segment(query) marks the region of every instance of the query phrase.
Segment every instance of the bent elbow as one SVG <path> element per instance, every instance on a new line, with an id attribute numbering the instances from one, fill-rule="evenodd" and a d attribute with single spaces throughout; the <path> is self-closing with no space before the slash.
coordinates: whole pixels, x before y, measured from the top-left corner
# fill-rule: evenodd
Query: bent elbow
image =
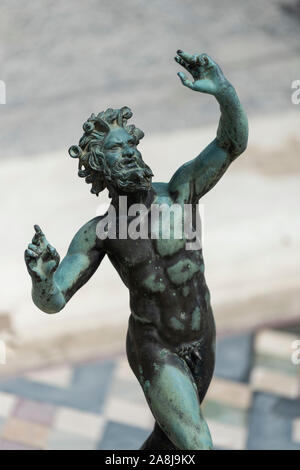
<path id="1" fill-rule="evenodd" d="M 43 312 L 49 314 L 54 314 L 59 312 L 64 308 L 66 304 L 66 300 L 65 300 L 62 295 L 59 299 L 52 299 L 50 298 L 41 300 L 40 298 L 36 298 L 33 294 L 32 297 L 33 301 L 37 308 L 38 308 Z"/>
<path id="2" fill-rule="evenodd" d="M 247 148 L 248 139 L 247 138 L 240 141 L 241 142 L 236 142 L 229 151 L 229 154 L 231 158 L 231 160 L 233 160 L 240 156 L 243 152 L 244 153 Z"/>
<path id="3" fill-rule="evenodd" d="M 59 312 L 63 309 L 65 305 L 61 305 L 63 306 L 47 306 L 39 307 L 44 313 L 49 314 L 55 314 Z"/>

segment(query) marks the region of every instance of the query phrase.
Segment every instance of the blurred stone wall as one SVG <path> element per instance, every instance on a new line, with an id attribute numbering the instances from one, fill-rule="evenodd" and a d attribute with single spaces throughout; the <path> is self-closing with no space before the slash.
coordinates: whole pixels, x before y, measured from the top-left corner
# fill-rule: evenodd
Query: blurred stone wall
<path id="1" fill-rule="evenodd" d="M 145 0 L 84 0 L 63 1 L 47 0 L 28 2 L 24 0 L 2 0 L 0 20 L 0 45 L 1 79 L 7 83 L 7 106 L 1 108 L 1 158 L 19 155 L 44 154 L 49 151 L 67 148 L 78 140 L 83 122 L 90 114 L 111 107 L 130 106 L 134 112 L 134 120 L 149 136 L 155 132 L 179 130 L 215 122 L 218 110 L 207 95 L 196 100 L 194 94 L 180 85 L 176 72 L 181 68 L 172 60 L 178 48 L 192 52 L 206 52 L 217 61 L 237 88 L 248 113 L 253 116 L 258 112 L 281 112 L 290 108 L 291 82 L 299 77 L 299 17 L 283 8 L 283 4 L 294 5 L 297 0 L 256 0 L 251 2 L 236 0 L 153 0 L 149 3 Z"/>

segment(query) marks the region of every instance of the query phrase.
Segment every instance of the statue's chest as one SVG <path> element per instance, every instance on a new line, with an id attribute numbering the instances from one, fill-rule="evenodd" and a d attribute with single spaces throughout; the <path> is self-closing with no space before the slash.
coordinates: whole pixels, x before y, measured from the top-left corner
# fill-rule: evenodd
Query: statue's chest
<path id="1" fill-rule="evenodd" d="M 163 258 L 174 254 L 184 248 L 186 241 L 184 233 L 184 219 L 182 211 L 179 207 L 170 209 L 166 204 L 165 207 L 155 206 L 146 214 L 135 217 L 117 218 L 116 223 L 116 230 L 106 241 L 107 250 L 118 260 L 123 264 L 133 266 L 155 258 Z"/>
<path id="2" fill-rule="evenodd" d="M 127 267 L 129 269 L 153 259 L 155 255 L 153 249 L 152 245 L 151 240 L 147 240 L 139 239 L 135 240 L 128 238 L 126 239 L 122 239 L 108 240 L 106 243 L 106 249 L 109 255 L 113 256 L 117 263 L 125 268 Z"/>
<path id="3" fill-rule="evenodd" d="M 184 218 L 183 213 L 179 205 L 171 209 L 166 205 L 159 216 L 152 212 L 151 227 L 150 234 L 153 241 L 154 248 L 158 256 L 163 257 L 168 257 L 173 255 L 183 249 L 186 243 Z"/>

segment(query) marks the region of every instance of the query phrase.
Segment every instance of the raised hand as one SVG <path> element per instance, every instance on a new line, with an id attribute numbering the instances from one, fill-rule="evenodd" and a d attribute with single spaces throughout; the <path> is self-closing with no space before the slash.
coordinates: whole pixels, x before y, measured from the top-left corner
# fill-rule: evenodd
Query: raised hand
<path id="1" fill-rule="evenodd" d="M 220 68 L 206 53 L 190 55 L 178 49 L 175 61 L 185 68 L 193 77 L 194 81 L 189 80 L 184 72 L 179 72 L 178 75 L 183 85 L 195 91 L 206 93 L 216 96 L 228 82 Z"/>
<path id="2" fill-rule="evenodd" d="M 60 258 L 55 248 L 50 245 L 42 231 L 38 225 L 34 225 L 35 234 L 32 240 L 25 252 L 25 262 L 29 273 L 33 281 L 40 282 L 47 279 L 52 276 L 53 273 L 56 269 L 59 264 Z"/>

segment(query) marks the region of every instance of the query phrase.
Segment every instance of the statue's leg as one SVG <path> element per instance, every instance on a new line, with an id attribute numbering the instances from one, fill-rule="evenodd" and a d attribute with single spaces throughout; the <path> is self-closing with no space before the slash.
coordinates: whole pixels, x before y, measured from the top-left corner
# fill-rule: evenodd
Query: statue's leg
<path id="1" fill-rule="evenodd" d="M 201 404 L 205 396 L 211 381 L 213 374 L 215 362 L 215 354 L 214 345 L 209 347 L 211 350 L 209 355 L 207 348 L 201 340 L 190 343 L 188 343 L 176 349 L 176 353 L 183 359 L 188 366 L 197 387 L 200 404 Z M 209 344 L 214 342 L 209 341 Z"/>
<path id="2" fill-rule="evenodd" d="M 200 405 L 202 403 L 210 383 L 212 377 L 214 366 L 214 354 L 212 354 L 206 362 L 204 367 L 203 361 L 193 354 L 189 357 L 188 365 L 191 373 L 197 387 Z M 162 430 L 157 422 L 155 422 L 154 429 L 142 446 L 140 450 L 179 450 L 170 440 Z M 201 348 L 199 349 L 195 343 L 191 345 L 190 351 L 196 348 L 200 352 L 202 353 Z"/>
<path id="3" fill-rule="evenodd" d="M 129 333 L 127 345 L 127 351 L 130 364 L 142 387 L 149 406 L 160 428 L 177 449 L 188 450 L 204 450 L 212 449 L 212 443 L 210 433 L 201 411 L 198 390 L 190 370 L 186 363 L 181 357 L 165 348 L 147 334 L 143 334 L 138 337 L 138 341 L 131 341 Z M 144 445 L 152 446 L 160 435 L 163 439 L 162 446 L 167 445 L 164 437 L 157 428 L 154 433 Z"/>
<path id="4" fill-rule="evenodd" d="M 180 362 L 184 362 L 179 358 L 174 358 L 173 362 L 169 356 L 167 363 L 156 363 L 160 370 L 153 371 L 147 382 L 147 377 L 142 385 L 148 403 L 155 418 L 164 432 L 177 448 L 184 450 L 203 450 L 212 448 L 212 444 L 210 434 L 206 423 L 201 412 L 197 389 L 194 381 L 190 374 Z"/>

